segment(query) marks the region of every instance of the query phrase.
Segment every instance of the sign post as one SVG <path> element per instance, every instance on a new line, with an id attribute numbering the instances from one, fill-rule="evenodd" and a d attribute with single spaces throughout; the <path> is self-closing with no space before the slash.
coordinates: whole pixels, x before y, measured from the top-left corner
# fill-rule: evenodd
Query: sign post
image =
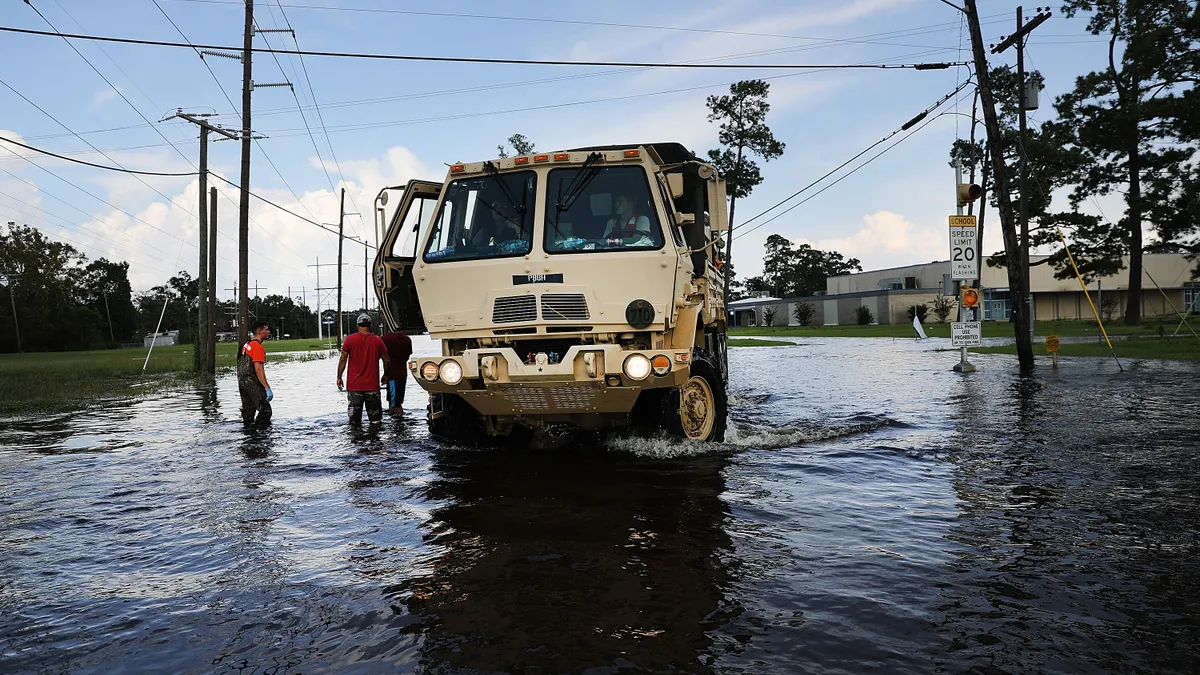
<path id="1" fill-rule="evenodd" d="M 971 280 L 979 278 L 979 263 L 977 255 L 977 225 L 975 215 L 961 216 L 949 216 L 951 261 L 951 278 L 957 280 Z"/>
<path id="2" fill-rule="evenodd" d="M 952 346 L 960 347 L 960 362 L 954 366 L 954 371 L 966 373 L 976 371 L 975 367 L 967 360 L 967 347 L 981 345 L 981 326 L 975 315 L 979 308 L 980 298 L 977 290 L 969 286 L 970 281 L 979 278 L 979 263 L 977 253 L 978 232 L 976 218 L 972 215 L 953 215 L 949 217 L 950 252 L 951 270 L 950 279 L 961 281 L 961 292 L 959 306 L 959 321 L 952 323 Z"/>
<path id="3" fill-rule="evenodd" d="M 1057 353 L 1060 348 L 1059 336 L 1053 335 L 1045 337 L 1046 350 L 1051 353 L 1053 361 L 1052 369 L 1057 369 Z"/>

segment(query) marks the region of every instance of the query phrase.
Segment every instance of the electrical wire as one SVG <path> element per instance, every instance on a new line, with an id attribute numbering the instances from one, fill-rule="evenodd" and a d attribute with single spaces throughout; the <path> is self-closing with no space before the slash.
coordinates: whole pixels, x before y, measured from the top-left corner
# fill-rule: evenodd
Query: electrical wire
<path id="1" fill-rule="evenodd" d="M 242 118 L 239 108 L 235 105 L 217 76 L 199 50 L 190 40 L 161 6 L 157 0 L 151 0 L 176 31 L 198 56 L 237 118 L 240 122 Z M 316 217 L 286 180 L 262 145 L 257 139 L 252 139 L 258 149 L 284 185 L 296 200 L 311 216 Z M 221 193 L 224 198 L 236 208 L 240 205 L 223 193 Z M 251 222 L 267 233 L 266 229 L 250 218 Z"/>
<path id="2" fill-rule="evenodd" d="M 485 64 L 592 67 L 657 68 L 690 69 L 782 69 L 787 70 L 814 69 L 939 69 L 962 65 L 956 62 L 929 64 L 756 64 L 584 61 L 469 57 L 429 56 L 304 50 L 277 49 L 269 48 L 252 48 L 251 52 L 376 60 Z M 0 26 L 0 32 L 59 37 L 66 40 L 80 40 L 151 46 L 156 46 L 231 52 L 241 52 L 238 47 L 114 37 L 107 37 Z"/>
<path id="3" fill-rule="evenodd" d="M 76 159 L 46 150 L 38 148 L 1 136 L 0 141 L 66 161 L 99 169 L 136 175 L 167 177 L 197 176 L 200 172 L 153 172 L 134 170 L 121 167 L 103 165 Z"/>
<path id="4" fill-rule="evenodd" d="M 303 10 L 317 10 L 419 16 L 458 19 L 462 18 L 499 21 L 545 23 L 565 25 L 578 25 L 592 27 L 605 27 L 740 36 L 777 38 L 857 44 L 881 44 L 876 42 L 852 38 L 822 38 L 785 34 L 688 27 L 544 18 L 545 17 L 524 17 L 392 9 L 318 5 L 289 4 L 285 7 Z M 211 4 L 240 5 L 238 0 L 176 0 L 196 3 Z M 949 21 L 928 26 L 933 27 L 955 25 Z M 887 35 L 898 31 L 876 34 Z M 990 15 L 983 18 L 991 18 L 999 15 Z"/>
<path id="5" fill-rule="evenodd" d="M 967 80 L 903 125 L 895 129 L 874 143 L 815 180 L 778 202 L 741 223 L 743 227 L 762 217 L 815 186 L 827 178 L 898 134 L 909 129 L 958 93 L 973 80 Z M 788 208 L 783 214 L 792 209 Z M 773 218 L 765 222 L 770 222 Z"/>
<path id="6" fill-rule="evenodd" d="M 852 175 L 915 134 L 939 117 L 935 116 L 927 119 L 917 128 L 871 157 L 861 164 L 797 203 L 755 226 L 740 232 L 732 238 L 735 240 L 746 235 L 766 225 L 807 202 Z M 825 179 L 854 159 L 852 158 L 796 193 L 767 210 L 744 222 L 743 226 L 756 219 Z M 891 133 L 854 157 L 856 158 L 890 138 L 900 131 L 910 129 L 912 125 L 926 117 L 928 112 L 932 112 L 933 108 L 926 111 L 915 117 L 898 130 Z M 956 93 L 966 86 L 970 81 L 964 83 L 950 95 Z M 943 99 L 940 105 L 949 99 Z"/>
<path id="7" fill-rule="evenodd" d="M 250 195 L 275 208 L 291 215 L 299 219 L 336 235 L 338 232 L 323 224 L 304 217 L 256 193 L 250 192 Z M 240 190 L 240 186 L 236 183 L 216 173 L 211 173 L 212 176 L 228 184 L 232 187 Z M 358 243 L 372 250 L 377 247 L 358 240 L 340 235 L 344 239 Z"/>

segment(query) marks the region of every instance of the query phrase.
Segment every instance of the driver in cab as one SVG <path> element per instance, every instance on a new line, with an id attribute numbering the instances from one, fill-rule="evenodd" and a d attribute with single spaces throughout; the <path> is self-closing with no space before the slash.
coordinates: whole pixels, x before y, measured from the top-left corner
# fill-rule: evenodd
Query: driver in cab
<path id="1" fill-rule="evenodd" d="M 634 212 L 634 200 L 625 194 L 617 194 L 614 199 L 614 205 L 615 217 L 608 220 L 604 237 L 610 244 L 627 245 L 652 245 L 651 236 L 651 224 L 648 217 Z"/>
<path id="2" fill-rule="evenodd" d="M 501 205 L 489 204 L 484 206 L 489 214 L 486 218 L 491 220 L 484 220 L 476 232 L 471 235 L 470 243 L 475 246 L 496 246 L 509 241 L 524 240 L 525 236 L 520 223 L 511 210 Z"/>

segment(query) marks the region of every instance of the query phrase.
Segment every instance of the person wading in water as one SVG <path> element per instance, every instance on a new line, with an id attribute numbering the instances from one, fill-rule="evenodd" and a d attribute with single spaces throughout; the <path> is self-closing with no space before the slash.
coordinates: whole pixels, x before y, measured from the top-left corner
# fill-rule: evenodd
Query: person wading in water
<path id="1" fill-rule="evenodd" d="M 337 383 L 339 390 L 347 390 L 349 422 L 354 426 L 360 426 L 364 404 L 371 424 L 382 424 L 382 407 L 380 387 L 388 385 L 386 376 L 381 377 L 379 363 L 381 358 L 386 368 L 390 361 L 386 347 L 382 339 L 371 332 L 371 316 L 363 312 L 357 319 L 358 332 L 350 335 L 344 340 L 338 366 Z M 348 383 L 342 380 L 349 364 Z"/>
<path id="2" fill-rule="evenodd" d="M 265 374 L 265 351 L 262 342 L 270 336 L 270 328 L 266 322 L 258 321 L 253 324 L 251 330 L 251 339 L 246 342 L 239 351 L 236 369 L 240 395 L 242 404 L 242 419 L 245 424 L 263 426 L 269 424 L 272 414 L 270 402 L 273 398 L 273 393 Z"/>

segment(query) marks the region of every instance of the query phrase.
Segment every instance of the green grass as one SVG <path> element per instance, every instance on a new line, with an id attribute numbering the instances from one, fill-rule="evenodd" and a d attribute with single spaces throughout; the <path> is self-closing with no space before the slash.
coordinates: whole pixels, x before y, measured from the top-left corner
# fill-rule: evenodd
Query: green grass
<path id="1" fill-rule="evenodd" d="M 868 326 L 850 325 L 806 327 L 795 326 L 783 327 L 756 327 L 734 328 L 729 331 L 730 336 L 836 337 L 917 337 L 909 321 L 901 324 Z M 1094 321 L 1037 321 L 1034 327 L 1035 336 L 1041 341 L 1047 335 L 1070 336 L 1100 336 L 1099 328 Z M 1128 326 L 1117 320 L 1104 324 L 1109 335 L 1129 335 L 1156 336 L 1161 326 L 1167 334 L 1175 330 L 1179 320 L 1172 321 L 1168 318 L 1161 321 L 1155 319 L 1138 326 Z M 982 337 L 1013 337 L 1013 327 L 1009 322 L 989 322 L 982 323 Z M 949 338 L 949 324 L 933 323 L 924 323 L 923 328 L 929 337 Z"/>
<path id="2" fill-rule="evenodd" d="M 191 344 L 154 348 L 144 375 L 142 369 L 148 350 L 144 348 L 69 352 L 12 354 L 0 355 L 0 415 L 6 415 L 77 408 L 97 400 L 139 397 L 170 387 L 193 382 L 197 376 L 192 371 L 193 356 Z M 268 353 L 325 350 L 327 345 L 314 339 L 269 340 L 264 344 Z M 217 368 L 228 368 L 235 365 L 237 344 L 220 342 L 217 346 Z"/>
<path id="3" fill-rule="evenodd" d="M 1133 336 L 1112 342 L 1117 358 L 1183 360 L 1200 360 L 1200 341 L 1189 333 L 1182 333 L 1174 338 L 1163 338 L 1155 336 Z M 1104 341 L 1061 344 L 1059 356 L 1079 356 L 1112 358 L 1108 346 Z M 1015 345 L 1004 346 L 972 348 L 971 352 L 1016 354 Z M 1034 356 L 1049 357 L 1044 341 L 1034 342 Z"/>
<path id="4" fill-rule="evenodd" d="M 732 347 L 758 347 L 781 346 L 793 346 L 795 342 L 765 339 L 747 338 L 740 339 L 735 338 L 727 339 L 727 346 Z"/>

